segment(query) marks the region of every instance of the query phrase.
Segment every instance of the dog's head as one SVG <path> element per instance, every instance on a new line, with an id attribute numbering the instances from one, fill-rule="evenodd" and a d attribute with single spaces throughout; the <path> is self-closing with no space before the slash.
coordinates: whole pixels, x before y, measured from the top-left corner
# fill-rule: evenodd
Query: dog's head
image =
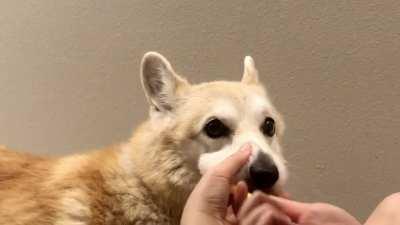
<path id="1" fill-rule="evenodd" d="M 151 106 L 150 114 L 152 126 L 169 133 L 179 144 L 179 154 L 183 155 L 186 163 L 195 171 L 203 173 L 240 149 L 243 145 L 249 144 L 253 147 L 249 162 L 239 173 L 237 178 L 247 182 L 251 190 L 258 189 L 271 192 L 279 192 L 287 177 L 287 172 L 279 143 L 283 133 L 284 127 L 282 119 L 270 101 L 264 88 L 258 78 L 258 73 L 252 58 L 248 56 L 244 58 L 244 73 L 240 82 L 217 81 L 193 85 L 176 73 L 166 58 L 156 52 L 150 52 L 144 55 L 141 66 L 141 77 L 146 96 Z"/>

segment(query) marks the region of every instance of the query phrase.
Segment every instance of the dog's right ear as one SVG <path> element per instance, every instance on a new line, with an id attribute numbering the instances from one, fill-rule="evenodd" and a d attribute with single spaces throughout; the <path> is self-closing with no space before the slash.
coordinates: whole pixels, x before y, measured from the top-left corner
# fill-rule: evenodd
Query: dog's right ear
<path id="1" fill-rule="evenodd" d="M 255 66 L 255 64 L 253 58 L 250 56 L 246 56 L 244 59 L 244 69 L 243 76 L 241 82 L 248 84 L 255 84 L 259 83 L 258 72 Z"/>
<path id="2" fill-rule="evenodd" d="M 152 109 L 162 112 L 172 111 L 176 104 L 179 92 L 185 87 L 189 85 L 187 81 L 175 73 L 171 65 L 167 59 L 160 54 L 156 52 L 149 52 L 144 55 L 141 64 L 141 80 L 144 91 L 148 101 L 150 104 Z"/>

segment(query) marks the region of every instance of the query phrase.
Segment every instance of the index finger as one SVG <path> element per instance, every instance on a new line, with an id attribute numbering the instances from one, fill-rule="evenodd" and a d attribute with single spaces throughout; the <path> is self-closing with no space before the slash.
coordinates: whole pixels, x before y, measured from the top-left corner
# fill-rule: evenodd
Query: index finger
<path id="1" fill-rule="evenodd" d="M 273 196 L 269 196 L 269 197 L 281 211 L 291 218 L 294 221 L 298 221 L 298 220 L 309 208 L 309 204 L 300 202 L 298 202 L 286 199 Z"/>

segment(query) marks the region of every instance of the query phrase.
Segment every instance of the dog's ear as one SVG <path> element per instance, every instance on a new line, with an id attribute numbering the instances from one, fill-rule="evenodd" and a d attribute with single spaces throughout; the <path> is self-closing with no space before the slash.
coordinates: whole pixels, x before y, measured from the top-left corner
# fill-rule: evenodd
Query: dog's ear
<path id="1" fill-rule="evenodd" d="M 184 79 L 176 74 L 168 60 L 160 54 L 156 52 L 149 52 L 144 55 L 141 64 L 141 80 L 144 91 L 148 101 L 154 110 L 163 112 L 166 111 L 170 111 L 174 109 L 179 92 L 185 87 L 190 84 Z"/>
<path id="2" fill-rule="evenodd" d="M 255 64 L 253 58 L 250 56 L 246 56 L 244 59 L 244 70 L 241 82 L 248 84 L 257 84 L 259 81 L 258 76 L 258 72 L 255 66 Z"/>

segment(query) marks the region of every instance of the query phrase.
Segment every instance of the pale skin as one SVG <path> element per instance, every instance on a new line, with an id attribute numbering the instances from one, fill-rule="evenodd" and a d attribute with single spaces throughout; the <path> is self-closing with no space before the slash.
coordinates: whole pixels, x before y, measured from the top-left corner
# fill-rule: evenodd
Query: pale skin
<path id="1" fill-rule="evenodd" d="M 233 185 L 233 177 L 247 161 L 251 150 L 249 146 L 245 146 L 239 151 L 226 159 L 214 168 L 210 169 L 203 177 L 193 191 L 187 202 L 182 215 L 181 225 L 235 225 L 239 224 L 244 225 L 361 225 L 360 222 L 344 210 L 338 207 L 324 203 L 304 203 L 290 200 L 280 197 L 270 196 L 260 192 L 255 192 L 251 197 L 247 198 L 247 186 L 243 181 Z M 368 219 L 364 225 L 400 225 L 400 194 L 394 194 L 382 201 Z"/>

